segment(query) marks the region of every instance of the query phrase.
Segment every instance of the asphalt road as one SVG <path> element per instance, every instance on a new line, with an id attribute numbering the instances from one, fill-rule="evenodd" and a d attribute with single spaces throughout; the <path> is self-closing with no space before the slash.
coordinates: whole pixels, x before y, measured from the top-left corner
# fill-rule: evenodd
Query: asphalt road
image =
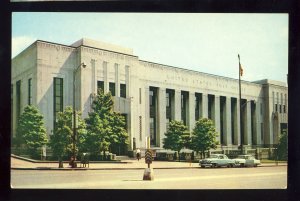
<path id="1" fill-rule="evenodd" d="M 38 170 L 11 170 L 11 187 L 18 189 L 93 189 L 287 189 L 287 166 L 275 166 L 273 167 L 243 168 L 212 168 L 172 169 L 154 169 L 154 180 L 150 181 L 143 180 L 144 170 L 83 170 L 79 171 L 74 170 L 68 171 Z"/>

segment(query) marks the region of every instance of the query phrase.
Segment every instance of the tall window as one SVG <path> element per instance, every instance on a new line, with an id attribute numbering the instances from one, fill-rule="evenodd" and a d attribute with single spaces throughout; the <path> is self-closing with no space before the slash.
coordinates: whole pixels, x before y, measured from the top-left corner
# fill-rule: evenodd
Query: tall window
<path id="1" fill-rule="evenodd" d="M 154 94 L 153 91 L 149 91 L 149 102 L 150 106 L 154 106 L 154 102 L 153 98 Z"/>
<path id="2" fill-rule="evenodd" d="M 195 94 L 195 119 L 196 121 L 199 120 L 200 116 L 200 94 Z"/>
<path id="3" fill-rule="evenodd" d="M 54 81 L 54 91 L 53 95 L 54 99 L 54 126 L 56 121 L 57 120 L 57 116 L 58 112 L 62 112 L 63 110 L 63 78 L 56 78 L 55 76 Z"/>
<path id="4" fill-rule="evenodd" d="M 21 80 L 20 80 L 16 82 L 16 116 L 18 122 L 20 116 L 21 110 Z"/>
<path id="5" fill-rule="evenodd" d="M 166 93 L 166 107 L 170 107 L 170 94 L 168 93 Z"/>
<path id="6" fill-rule="evenodd" d="M 273 111 L 275 111 L 275 92 L 272 92 L 272 96 L 273 106 Z"/>
<path id="7" fill-rule="evenodd" d="M 32 78 L 28 79 L 28 105 L 31 105 L 32 103 Z"/>
<path id="8" fill-rule="evenodd" d="M 141 88 L 139 88 L 139 102 L 141 105 Z"/>
<path id="9" fill-rule="evenodd" d="M 126 84 L 120 84 L 120 97 L 126 98 Z"/>
<path id="10" fill-rule="evenodd" d="M 112 96 L 115 96 L 115 83 L 110 82 L 109 85 L 109 91 L 110 91 Z"/>
<path id="11" fill-rule="evenodd" d="M 142 140 L 142 116 L 139 116 L 139 138 L 141 142 Z"/>
<path id="12" fill-rule="evenodd" d="M 151 116 L 149 120 L 150 124 L 150 141 L 151 139 L 150 143 L 151 145 L 155 145 L 156 143 L 156 134 L 155 129 L 156 131 L 155 124 L 155 118 L 151 118 Z"/>
<path id="13" fill-rule="evenodd" d="M 264 125 L 265 124 L 261 123 L 261 140 L 263 144 L 264 138 Z"/>
<path id="14" fill-rule="evenodd" d="M 104 91 L 104 81 L 97 81 L 97 92 L 98 94 L 98 90 L 101 89 L 103 93 Z"/>

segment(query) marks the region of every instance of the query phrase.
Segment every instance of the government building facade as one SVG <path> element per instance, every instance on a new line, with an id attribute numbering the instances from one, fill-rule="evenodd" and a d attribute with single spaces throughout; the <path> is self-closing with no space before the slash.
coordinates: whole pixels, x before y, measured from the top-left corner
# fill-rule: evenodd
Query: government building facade
<path id="1" fill-rule="evenodd" d="M 285 83 L 266 79 L 252 82 L 241 81 L 241 109 L 239 102 L 239 80 L 150 62 L 141 60 L 135 55 L 131 49 L 88 39 L 82 39 L 71 45 L 66 45 L 38 40 L 31 45 L 12 60 L 12 80 L 11 84 L 12 94 L 12 136 L 16 135 L 17 120 L 26 105 L 35 105 L 43 114 L 48 136 L 52 134 L 57 112 L 63 111 L 65 107 L 73 105 L 73 95 L 75 96 L 75 109 L 82 111 L 82 117 L 86 118 L 91 110 L 91 103 L 98 88 L 102 88 L 106 92 L 111 92 L 114 100 L 114 110 L 125 116 L 127 129 L 130 143 L 127 150 L 142 149 L 146 148 L 146 140 L 150 139 L 151 149 L 162 150 L 164 134 L 171 120 L 182 120 L 190 132 L 199 118 L 206 117 L 212 119 L 219 134 L 218 140 L 220 144 L 217 149 L 238 149 L 243 138 L 244 147 L 267 147 L 278 143 L 280 133 L 287 128 L 288 118 L 288 90 Z M 84 62 L 86 66 L 84 69 L 80 65 Z M 73 85 L 75 89 L 73 94 Z"/>

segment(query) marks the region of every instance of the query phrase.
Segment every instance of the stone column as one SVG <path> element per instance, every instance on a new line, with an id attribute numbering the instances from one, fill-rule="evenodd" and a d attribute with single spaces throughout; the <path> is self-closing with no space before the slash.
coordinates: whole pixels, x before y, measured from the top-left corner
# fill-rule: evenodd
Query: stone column
<path id="1" fill-rule="evenodd" d="M 226 103 L 225 114 L 226 112 L 225 117 L 226 117 L 225 120 L 224 125 L 225 123 L 225 145 L 230 145 L 232 144 L 232 140 L 231 135 L 232 135 L 231 118 L 231 97 L 226 97 Z"/>
<path id="2" fill-rule="evenodd" d="M 120 97 L 120 75 L 119 64 L 115 63 L 114 67 L 115 65 L 115 94 L 116 92 L 115 96 L 117 97 Z"/>
<path id="3" fill-rule="evenodd" d="M 145 142 L 146 138 L 146 137 L 150 137 L 150 124 L 149 126 L 150 113 L 149 96 L 149 86 L 146 86 L 145 89 L 145 94 L 144 92 L 145 96 L 144 100 L 145 106 L 144 104 L 145 110 L 145 115 L 143 119 L 144 129 L 144 133 L 143 131 L 144 136 L 143 137 L 143 141 L 141 145 L 145 145 L 146 141 Z"/>
<path id="4" fill-rule="evenodd" d="M 246 108 L 247 106 L 246 115 L 246 132 L 244 137 L 245 137 L 244 141 L 246 145 L 252 143 L 252 135 L 251 120 L 252 122 L 251 115 L 251 101 L 249 101 L 248 103 L 247 101 Z"/>
<path id="5" fill-rule="evenodd" d="M 109 83 L 108 74 L 109 76 L 108 67 L 108 62 L 104 61 L 103 60 L 103 65 L 104 81 L 104 93 L 108 93 L 109 91 Z"/>
<path id="6" fill-rule="evenodd" d="M 238 145 L 242 144 L 241 143 L 241 131 L 240 116 L 241 111 L 240 108 L 240 101 L 238 97 L 237 99 L 237 103 L 236 107 L 237 111 L 236 113 L 237 115 L 236 120 L 237 128 L 236 126 L 237 131 L 234 136 L 235 142 L 237 142 Z"/>
<path id="7" fill-rule="evenodd" d="M 175 105 L 173 106 L 175 106 L 174 110 L 175 108 L 174 113 L 175 111 L 175 117 L 174 115 L 175 119 L 173 120 L 181 121 L 181 91 L 179 90 L 175 90 L 175 98 L 174 96 L 175 101 Z"/>
<path id="8" fill-rule="evenodd" d="M 261 125 L 262 119 L 261 108 L 262 110 L 261 106 L 261 102 L 262 101 L 258 100 L 256 102 L 256 109 L 255 113 L 256 117 L 256 139 L 255 139 L 257 144 L 262 144 L 261 138 L 262 140 L 261 134 L 262 136 L 261 129 Z"/>
<path id="9" fill-rule="evenodd" d="M 214 118 L 214 122 L 216 129 L 216 131 L 220 134 L 220 97 L 221 96 L 215 95 L 215 101 L 214 108 L 215 106 L 214 113 L 215 111 Z M 217 139 L 220 141 L 220 135 L 219 136 Z"/>
<path id="10" fill-rule="evenodd" d="M 203 118 L 207 118 L 208 116 L 208 94 L 204 93 L 202 95 L 202 103 L 200 107 L 201 111 L 201 117 Z"/>
<path id="11" fill-rule="evenodd" d="M 158 135 L 159 141 L 158 146 L 162 148 L 163 146 L 163 138 L 165 138 L 166 126 L 166 89 L 164 88 L 159 88 L 158 93 L 158 126 Z"/>
<path id="12" fill-rule="evenodd" d="M 195 125 L 195 101 L 196 97 L 195 96 L 195 92 L 189 92 L 189 108 L 188 115 L 189 113 L 188 120 L 189 130 L 190 132 L 194 129 Z"/>

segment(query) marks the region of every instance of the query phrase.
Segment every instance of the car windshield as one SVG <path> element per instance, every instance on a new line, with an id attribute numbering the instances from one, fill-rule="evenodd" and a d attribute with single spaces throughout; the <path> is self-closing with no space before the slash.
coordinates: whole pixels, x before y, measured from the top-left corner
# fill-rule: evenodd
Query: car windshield
<path id="1" fill-rule="evenodd" d="M 218 155 L 211 155 L 210 158 L 218 158 Z"/>
<path id="2" fill-rule="evenodd" d="M 238 158 L 245 159 L 247 159 L 247 156 L 243 155 L 239 155 Z"/>

